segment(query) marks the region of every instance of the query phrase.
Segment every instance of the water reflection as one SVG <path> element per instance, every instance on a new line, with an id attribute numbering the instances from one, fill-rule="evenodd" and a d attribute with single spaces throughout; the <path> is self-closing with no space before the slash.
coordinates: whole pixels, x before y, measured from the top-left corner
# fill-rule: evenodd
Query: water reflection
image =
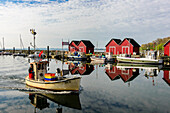
<path id="1" fill-rule="evenodd" d="M 71 62 L 67 62 L 69 65 L 69 70 L 72 75 L 78 74 L 81 75 L 89 75 L 93 72 L 94 68 L 94 66 L 83 62 L 77 62 L 79 63 Z"/>
<path id="2" fill-rule="evenodd" d="M 105 72 L 112 81 L 115 80 L 122 78 L 120 79 L 122 79 L 124 83 L 129 82 L 135 79 L 139 74 L 139 69 L 134 67 L 135 68 L 131 68 L 121 67 L 115 66 L 111 64 L 108 64 L 104 67 L 106 67 L 105 70 Z M 130 87 L 130 84 L 129 85 Z"/>
<path id="3" fill-rule="evenodd" d="M 57 104 L 58 105 L 56 109 L 56 112 L 58 113 L 62 113 L 63 106 L 75 109 L 81 110 L 81 105 L 79 97 L 79 94 L 75 93 L 77 94 L 60 94 L 44 93 L 32 93 L 34 92 L 30 93 L 29 94 L 30 103 L 34 106 L 35 110 L 33 111 L 36 113 L 36 109 L 43 110 L 44 108 L 48 108 L 50 107 L 50 103 L 47 101 L 49 100 Z"/>
<path id="4" fill-rule="evenodd" d="M 163 78 L 162 78 L 170 87 L 170 70 L 164 70 Z"/>

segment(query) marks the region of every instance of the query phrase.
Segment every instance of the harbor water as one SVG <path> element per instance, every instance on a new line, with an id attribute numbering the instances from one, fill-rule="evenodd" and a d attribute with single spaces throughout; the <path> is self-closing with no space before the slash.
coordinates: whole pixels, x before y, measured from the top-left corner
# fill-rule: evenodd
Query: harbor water
<path id="1" fill-rule="evenodd" d="M 137 66 L 135 67 L 125 66 L 113 64 L 92 64 L 84 62 L 62 62 L 58 60 L 52 59 L 49 62 L 49 72 L 54 72 L 55 74 L 57 68 L 69 70 L 68 76 L 78 75 L 82 77 L 80 85 L 81 85 L 79 93 L 66 91 L 61 92 L 57 92 L 35 89 L 29 87 L 25 85 L 24 79 L 28 75 L 29 63 L 31 60 L 22 57 L 4 56 L 0 56 L 0 113 L 35 113 L 33 112 L 42 113 L 95 113 L 170 113 L 170 107 L 169 109 L 170 99 L 170 71 L 166 70 L 161 70 L 161 67 L 156 66 L 154 67 L 141 67 Z"/>

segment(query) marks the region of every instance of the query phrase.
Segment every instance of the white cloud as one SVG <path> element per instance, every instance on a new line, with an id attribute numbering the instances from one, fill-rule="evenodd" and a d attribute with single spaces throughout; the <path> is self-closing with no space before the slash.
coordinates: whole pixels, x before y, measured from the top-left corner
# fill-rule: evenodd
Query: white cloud
<path id="1" fill-rule="evenodd" d="M 23 40 L 26 47 L 27 47 L 32 39 L 28 29 L 35 28 L 37 32 L 37 47 L 45 47 L 48 45 L 52 47 L 61 47 L 61 38 L 68 39 L 90 39 L 95 45 L 97 39 L 102 48 L 109 41 L 111 37 L 116 37 L 121 38 L 128 37 L 132 37 L 141 44 L 146 43 L 160 37 L 165 37 L 169 35 L 170 23 L 169 19 L 170 15 L 170 7 L 169 9 L 170 1 L 168 0 L 163 1 L 159 0 L 150 0 L 152 1 L 142 0 L 138 1 L 134 0 L 83 0 L 71 0 L 67 2 L 60 3 L 56 2 L 44 3 L 42 2 L 47 2 L 50 0 L 35 0 L 43 3 L 33 4 L 29 4 L 25 3 L 19 4 L 11 3 L 7 3 L 4 5 L 0 5 L 0 24 L 1 28 L 0 37 L 5 37 L 5 46 L 10 47 L 14 46 L 18 47 L 20 42 L 16 43 L 19 39 L 19 34 L 22 34 Z M 24 1 L 30 1 L 26 0 Z"/>

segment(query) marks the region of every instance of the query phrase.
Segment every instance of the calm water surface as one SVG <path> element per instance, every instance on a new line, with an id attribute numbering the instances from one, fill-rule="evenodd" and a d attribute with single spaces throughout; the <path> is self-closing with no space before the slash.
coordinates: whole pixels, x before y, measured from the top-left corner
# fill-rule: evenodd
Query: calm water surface
<path id="1" fill-rule="evenodd" d="M 170 80 L 169 71 L 163 70 L 158 71 L 156 67 L 148 69 L 132 68 L 126 68 L 115 66 L 110 64 L 104 65 L 98 65 L 80 64 L 82 63 L 68 65 L 70 64 L 66 63 L 63 64 L 59 61 L 54 59 L 50 61 L 49 68 L 49 72 L 55 72 L 56 68 L 60 68 L 69 69 L 70 71 L 69 75 L 78 75 L 82 76 L 81 83 L 81 89 L 79 94 L 67 92 L 61 92 L 59 93 L 34 89 L 31 89 L 25 86 L 24 78 L 28 75 L 28 71 L 29 65 L 27 58 L 18 57 L 14 58 L 11 56 L 0 56 L 0 113 L 31 113 L 29 112 L 46 113 L 48 112 L 53 113 L 57 112 L 68 113 L 114 113 L 128 113 L 126 112 L 135 113 L 170 113 Z"/>

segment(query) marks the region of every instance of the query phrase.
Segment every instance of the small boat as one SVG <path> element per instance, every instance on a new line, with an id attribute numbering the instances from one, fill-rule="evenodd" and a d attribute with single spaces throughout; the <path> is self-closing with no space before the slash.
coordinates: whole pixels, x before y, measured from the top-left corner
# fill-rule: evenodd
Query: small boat
<path id="1" fill-rule="evenodd" d="M 28 58 L 41 58 L 45 58 L 46 56 L 43 52 L 40 57 L 39 57 L 39 53 L 41 52 L 36 52 L 33 54 L 28 55 Z"/>
<path id="2" fill-rule="evenodd" d="M 74 53 L 69 53 L 67 57 L 69 59 L 67 60 L 74 61 L 83 61 L 87 60 L 87 58 L 84 52 L 79 52 L 75 51 Z"/>
<path id="3" fill-rule="evenodd" d="M 155 55 L 153 54 L 155 53 L 150 51 L 150 53 L 148 53 L 148 56 L 147 54 L 145 58 L 133 58 L 129 56 L 131 55 L 121 55 L 116 57 L 118 62 L 121 63 L 127 63 L 142 64 L 146 64 L 159 65 L 163 64 L 163 60 L 161 59 L 156 59 Z"/>
<path id="4" fill-rule="evenodd" d="M 18 52 L 19 53 L 14 53 L 13 56 L 21 56 L 25 57 L 28 56 L 24 53 Z"/>
<path id="5" fill-rule="evenodd" d="M 100 56 L 94 56 L 90 57 L 92 62 L 93 61 L 104 63 L 106 58 L 104 58 L 106 57 L 102 55 Z"/>
<path id="6" fill-rule="evenodd" d="M 117 56 L 117 61 L 121 63 L 130 63 L 143 64 L 148 64 L 159 65 L 163 63 L 163 60 L 159 59 L 161 60 L 150 59 L 146 58 L 137 58 L 123 57 Z"/>
<path id="7" fill-rule="evenodd" d="M 26 76 L 25 81 L 26 81 L 26 85 L 37 88 L 42 89 L 48 90 L 61 91 L 79 91 L 80 85 L 80 81 L 81 77 L 79 76 L 63 76 L 63 72 L 58 69 L 56 73 L 47 73 L 47 66 L 48 62 L 46 61 L 40 61 L 38 62 L 34 62 L 30 63 L 29 76 Z"/>
<path id="8" fill-rule="evenodd" d="M 138 64 L 124 63 L 117 63 L 116 67 L 119 68 L 125 68 L 130 69 L 128 68 L 142 69 L 155 69 L 160 70 L 162 67 L 162 65 L 150 65 L 146 64 L 148 65 L 144 64 Z"/>
<path id="9" fill-rule="evenodd" d="M 12 53 L 8 52 L 3 52 L 2 56 L 3 55 L 12 55 Z"/>

